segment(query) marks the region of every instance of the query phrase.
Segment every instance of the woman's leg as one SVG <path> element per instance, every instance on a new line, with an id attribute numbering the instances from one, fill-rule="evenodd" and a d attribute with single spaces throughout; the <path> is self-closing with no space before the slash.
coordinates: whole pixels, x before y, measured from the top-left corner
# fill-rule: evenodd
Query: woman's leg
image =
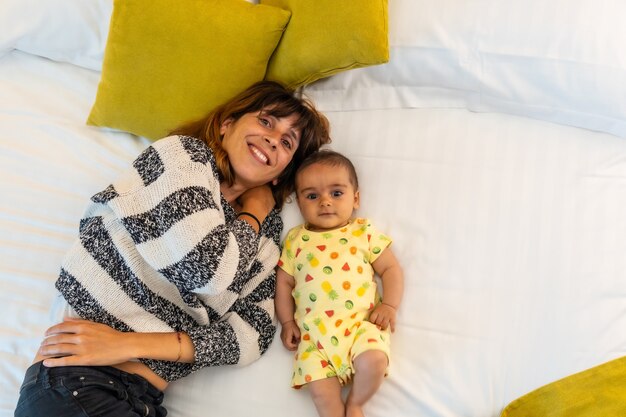
<path id="1" fill-rule="evenodd" d="M 121 417 L 155 416 L 162 417 L 168 413 L 161 405 L 162 393 L 150 385 L 143 378 L 108 367 L 70 367 L 46 368 L 40 362 L 28 368 L 20 393 L 20 396 L 15 413 L 15 417 L 61 416 L 74 417 L 102 416 Z"/>
<path id="2" fill-rule="evenodd" d="M 364 416 L 362 409 L 363 405 L 370 399 L 380 386 L 384 378 L 388 364 L 388 360 L 387 356 L 384 352 L 377 350 L 371 350 L 359 354 L 354 360 L 354 374 L 352 386 L 346 402 L 346 417 L 360 417 Z"/>
<path id="3" fill-rule="evenodd" d="M 341 386 L 337 378 L 332 377 L 313 381 L 307 384 L 312 398 L 318 413 L 319 417 L 345 417 L 345 409 L 343 401 L 341 397 Z"/>

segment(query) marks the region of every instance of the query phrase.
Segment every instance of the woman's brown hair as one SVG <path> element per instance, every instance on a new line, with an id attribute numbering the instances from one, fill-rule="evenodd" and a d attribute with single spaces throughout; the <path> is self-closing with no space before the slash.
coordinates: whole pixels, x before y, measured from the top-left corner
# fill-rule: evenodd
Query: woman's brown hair
<path id="1" fill-rule="evenodd" d="M 306 157 L 319 149 L 322 145 L 330 143 L 329 124 L 325 116 L 318 112 L 308 99 L 295 96 L 295 92 L 276 82 L 268 81 L 262 81 L 254 84 L 224 104 L 215 109 L 205 119 L 186 125 L 171 133 L 196 137 L 204 141 L 213 151 L 222 179 L 230 185 L 234 182 L 234 175 L 226 153 L 221 145 L 221 136 L 220 129 L 224 121 L 231 119 L 235 122 L 245 114 L 264 111 L 268 115 L 278 118 L 283 118 L 296 114 L 298 118 L 295 128 L 301 131 L 299 144 L 291 161 L 279 177 L 276 185 L 272 185 L 272 190 L 276 204 L 276 208 L 280 210 L 288 197 L 294 190 L 294 182 L 296 169 Z"/>

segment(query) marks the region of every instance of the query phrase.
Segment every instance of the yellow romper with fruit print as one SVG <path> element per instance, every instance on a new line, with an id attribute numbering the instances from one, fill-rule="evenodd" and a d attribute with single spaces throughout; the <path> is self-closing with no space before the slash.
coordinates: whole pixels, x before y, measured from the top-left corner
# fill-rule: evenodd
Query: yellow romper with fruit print
<path id="1" fill-rule="evenodd" d="M 301 340 L 295 356 L 292 386 L 298 389 L 308 382 L 336 376 L 342 385 L 350 381 L 353 373 L 353 359 L 367 350 L 381 350 L 389 356 L 389 330 L 383 331 L 367 320 L 375 304 L 380 301 L 374 279 L 374 271 L 371 264 L 391 243 L 390 239 L 376 230 L 368 219 L 356 218 L 345 227 L 323 232 L 308 231 L 303 224 L 288 231 L 278 266 L 295 278 L 295 285 L 292 295 L 295 301 L 295 320 L 301 330 Z"/>

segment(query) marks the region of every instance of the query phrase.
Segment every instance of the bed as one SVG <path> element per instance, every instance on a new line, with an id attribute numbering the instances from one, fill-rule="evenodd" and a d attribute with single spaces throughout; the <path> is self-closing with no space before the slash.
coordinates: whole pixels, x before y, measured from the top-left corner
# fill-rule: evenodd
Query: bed
<path id="1" fill-rule="evenodd" d="M 358 213 L 370 217 L 394 239 L 393 248 L 405 270 L 406 288 L 393 340 L 390 375 L 365 410 L 369 417 L 497 417 L 509 403 L 547 384 L 621 358 L 626 352 L 626 209 L 626 64 L 624 15 L 626 6 L 618 0 L 496 1 L 394 0 L 345 2 L 351 20 L 372 5 L 384 8 L 384 29 L 388 39 L 388 61 L 338 66 L 301 84 L 300 89 L 330 118 L 334 148 L 353 159 L 360 177 L 362 202 Z M 114 126 L 86 124 L 100 91 L 113 0 L 6 0 L 0 6 L 0 205 L 0 417 L 12 416 L 22 378 L 51 320 L 49 312 L 61 258 L 72 241 L 88 197 L 102 189 L 152 141 L 148 137 Z M 171 416 L 316 416 L 306 390 L 290 390 L 291 354 L 284 350 L 277 335 L 267 354 L 248 367 L 205 369 L 170 385 L 165 403 Z M 301 221 L 295 205 L 289 203 L 282 213 L 287 229 Z M 306 10 L 294 8 L 284 37 Z M 344 2 L 332 2 L 340 10 Z"/>

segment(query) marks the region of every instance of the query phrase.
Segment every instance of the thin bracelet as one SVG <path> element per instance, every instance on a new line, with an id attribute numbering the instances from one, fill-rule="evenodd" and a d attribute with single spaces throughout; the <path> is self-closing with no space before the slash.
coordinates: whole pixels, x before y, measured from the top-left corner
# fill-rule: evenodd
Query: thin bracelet
<path id="1" fill-rule="evenodd" d="M 257 223 L 259 231 L 260 229 L 261 231 L 261 223 L 257 217 L 251 213 L 243 211 L 238 213 L 237 217 L 239 217 L 243 215 L 245 215 L 253 219 Z"/>
<path id="2" fill-rule="evenodd" d="M 181 359 L 182 353 L 182 345 L 181 336 L 180 332 L 176 332 L 178 343 L 178 355 L 175 361 L 176 362 L 177 362 Z"/>
<path id="3" fill-rule="evenodd" d="M 387 303 L 383 302 L 380 303 L 384 305 L 385 305 L 395 310 L 397 310 L 397 307 L 395 307 Z"/>
<path id="4" fill-rule="evenodd" d="M 295 321 L 293 318 L 292 320 L 288 320 L 282 323 L 281 322 L 281 326 L 283 326 L 288 323 L 292 322 L 296 322 Z"/>

